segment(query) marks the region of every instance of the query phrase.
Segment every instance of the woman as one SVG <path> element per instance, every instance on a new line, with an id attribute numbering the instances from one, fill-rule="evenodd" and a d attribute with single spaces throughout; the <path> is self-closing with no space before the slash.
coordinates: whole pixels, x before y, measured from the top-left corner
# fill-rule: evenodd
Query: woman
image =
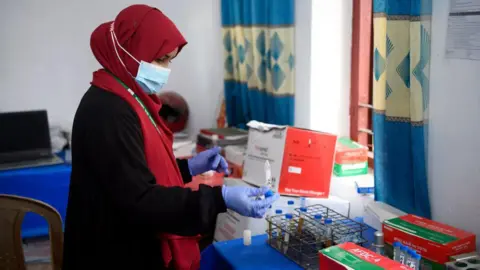
<path id="1" fill-rule="evenodd" d="M 229 208 L 245 216 L 262 217 L 268 208 L 278 196 L 274 196 L 257 201 L 254 197 L 268 193 L 266 188 L 228 187 L 209 187 L 202 184 L 197 192 L 183 187 L 195 175 L 209 170 L 226 171 L 227 167 L 217 148 L 204 152 L 189 160 L 175 160 L 172 150 L 172 135 L 160 117 L 161 105 L 156 95 L 167 81 L 170 70 L 168 66 L 186 44 L 185 40 L 172 22 L 157 9 L 143 5 L 133 5 L 121 11 L 114 21 L 101 24 L 91 35 L 91 46 L 94 56 L 104 68 L 94 72 L 92 85 L 83 98 L 75 115 L 72 140 L 72 173 L 65 232 L 64 269 L 164 269 L 168 267 L 178 269 L 198 269 L 200 256 L 196 236 L 213 228 L 217 214 Z"/>

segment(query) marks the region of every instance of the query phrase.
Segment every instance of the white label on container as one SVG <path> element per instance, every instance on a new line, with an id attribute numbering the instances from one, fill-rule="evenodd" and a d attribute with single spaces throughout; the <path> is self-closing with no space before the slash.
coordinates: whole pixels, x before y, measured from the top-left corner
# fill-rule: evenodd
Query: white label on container
<path id="1" fill-rule="evenodd" d="M 298 167 L 290 166 L 288 168 L 288 172 L 291 173 L 297 174 L 301 174 L 302 168 Z"/>

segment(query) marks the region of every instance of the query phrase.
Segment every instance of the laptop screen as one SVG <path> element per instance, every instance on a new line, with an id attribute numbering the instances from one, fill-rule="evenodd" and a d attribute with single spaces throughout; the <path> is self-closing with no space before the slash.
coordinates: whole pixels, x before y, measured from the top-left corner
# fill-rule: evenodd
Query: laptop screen
<path id="1" fill-rule="evenodd" d="M 16 112 L 0 113 L 0 156 L 13 155 L 22 153 L 28 156 L 33 155 L 40 157 L 51 154 L 51 145 L 49 129 L 47 112 L 44 110 L 40 111 L 34 111 Z"/>

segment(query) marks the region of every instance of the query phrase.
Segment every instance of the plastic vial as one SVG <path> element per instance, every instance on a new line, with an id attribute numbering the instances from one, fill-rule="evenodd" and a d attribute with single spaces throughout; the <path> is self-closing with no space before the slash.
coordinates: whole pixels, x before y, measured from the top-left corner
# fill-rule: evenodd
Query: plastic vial
<path id="1" fill-rule="evenodd" d="M 394 242 L 393 245 L 393 259 L 398 262 L 400 261 L 400 253 L 401 253 L 400 249 L 402 245 L 400 242 Z"/>
<path id="2" fill-rule="evenodd" d="M 268 241 L 270 242 L 272 238 L 272 222 L 268 219 L 272 216 L 273 210 L 271 204 L 269 208 L 267 211 L 267 213 L 265 219 L 267 223 L 268 233 L 267 231 Z"/>
<path id="3" fill-rule="evenodd" d="M 384 255 L 384 236 L 383 232 L 377 231 L 374 234 L 374 241 L 372 245 L 372 251 L 380 255 Z"/>
<path id="4" fill-rule="evenodd" d="M 405 265 L 410 268 L 413 262 L 413 258 L 416 253 L 416 252 L 410 249 L 408 249 L 407 254 Z"/>
<path id="5" fill-rule="evenodd" d="M 293 215 L 288 213 L 285 216 L 286 219 L 284 225 L 284 230 L 285 232 L 283 244 L 283 251 L 285 254 L 288 250 L 289 238 L 290 234 L 289 232 L 290 228 L 290 224 L 293 218 Z"/>
<path id="6" fill-rule="evenodd" d="M 403 245 L 400 246 L 399 262 L 404 265 L 405 265 L 406 261 L 406 260 L 408 253 L 409 248 Z"/>
<path id="7" fill-rule="evenodd" d="M 300 217 L 298 222 L 298 226 L 297 230 L 300 235 L 303 229 L 303 224 L 306 216 L 307 210 L 307 208 L 303 207 L 301 207 L 300 210 Z"/>
<path id="8" fill-rule="evenodd" d="M 325 236 L 326 240 L 325 243 L 325 247 L 329 247 L 332 246 L 332 241 L 333 243 L 332 237 L 333 239 L 332 224 L 333 223 L 332 219 L 328 218 L 327 217 L 324 221 L 325 225 Z"/>
<path id="9" fill-rule="evenodd" d="M 411 265 L 410 263 L 410 268 L 415 269 L 415 270 L 420 269 L 421 258 L 422 258 L 420 254 L 416 253 L 413 255 L 413 259 Z"/>
<path id="10" fill-rule="evenodd" d="M 277 238 L 277 244 L 278 248 L 281 248 L 282 231 L 282 228 L 278 227 L 277 229 L 277 233 L 275 233 L 275 234 Z M 276 215 L 282 215 L 283 211 L 280 209 L 276 209 L 275 212 Z M 273 234 L 272 233 L 272 238 L 274 238 Z"/>
<path id="11" fill-rule="evenodd" d="M 300 200 L 300 207 L 302 208 L 306 208 L 307 206 L 306 198 L 305 197 L 301 197 Z"/>
<path id="12" fill-rule="evenodd" d="M 296 203 L 292 200 L 289 200 L 287 203 L 287 213 L 292 214 L 293 214 L 295 207 L 294 203 L 295 204 Z"/>
<path id="13" fill-rule="evenodd" d="M 322 239 L 323 231 L 322 218 L 323 218 L 321 214 L 316 214 L 315 216 L 314 214 L 315 226 L 315 231 L 316 245 L 316 249 L 320 250 L 324 248 Z"/>

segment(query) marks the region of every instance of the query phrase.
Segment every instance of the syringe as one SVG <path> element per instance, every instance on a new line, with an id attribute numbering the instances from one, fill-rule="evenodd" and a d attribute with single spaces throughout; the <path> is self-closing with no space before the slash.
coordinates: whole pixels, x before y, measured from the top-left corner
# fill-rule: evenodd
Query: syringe
<path id="1" fill-rule="evenodd" d="M 273 194 L 273 190 L 272 192 L 273 186 L 271 174 L 271 168 L 270 164 L 268 160 L 266 160 L 264 165 L 265 181 L 265 187 L 266 185 L 269 189 L 265 194 L 264 196 L 267 197 L 271 197 Z M 258 200 L 261 200 L 263 195 L 259 195 L 255 198 Z"/>

